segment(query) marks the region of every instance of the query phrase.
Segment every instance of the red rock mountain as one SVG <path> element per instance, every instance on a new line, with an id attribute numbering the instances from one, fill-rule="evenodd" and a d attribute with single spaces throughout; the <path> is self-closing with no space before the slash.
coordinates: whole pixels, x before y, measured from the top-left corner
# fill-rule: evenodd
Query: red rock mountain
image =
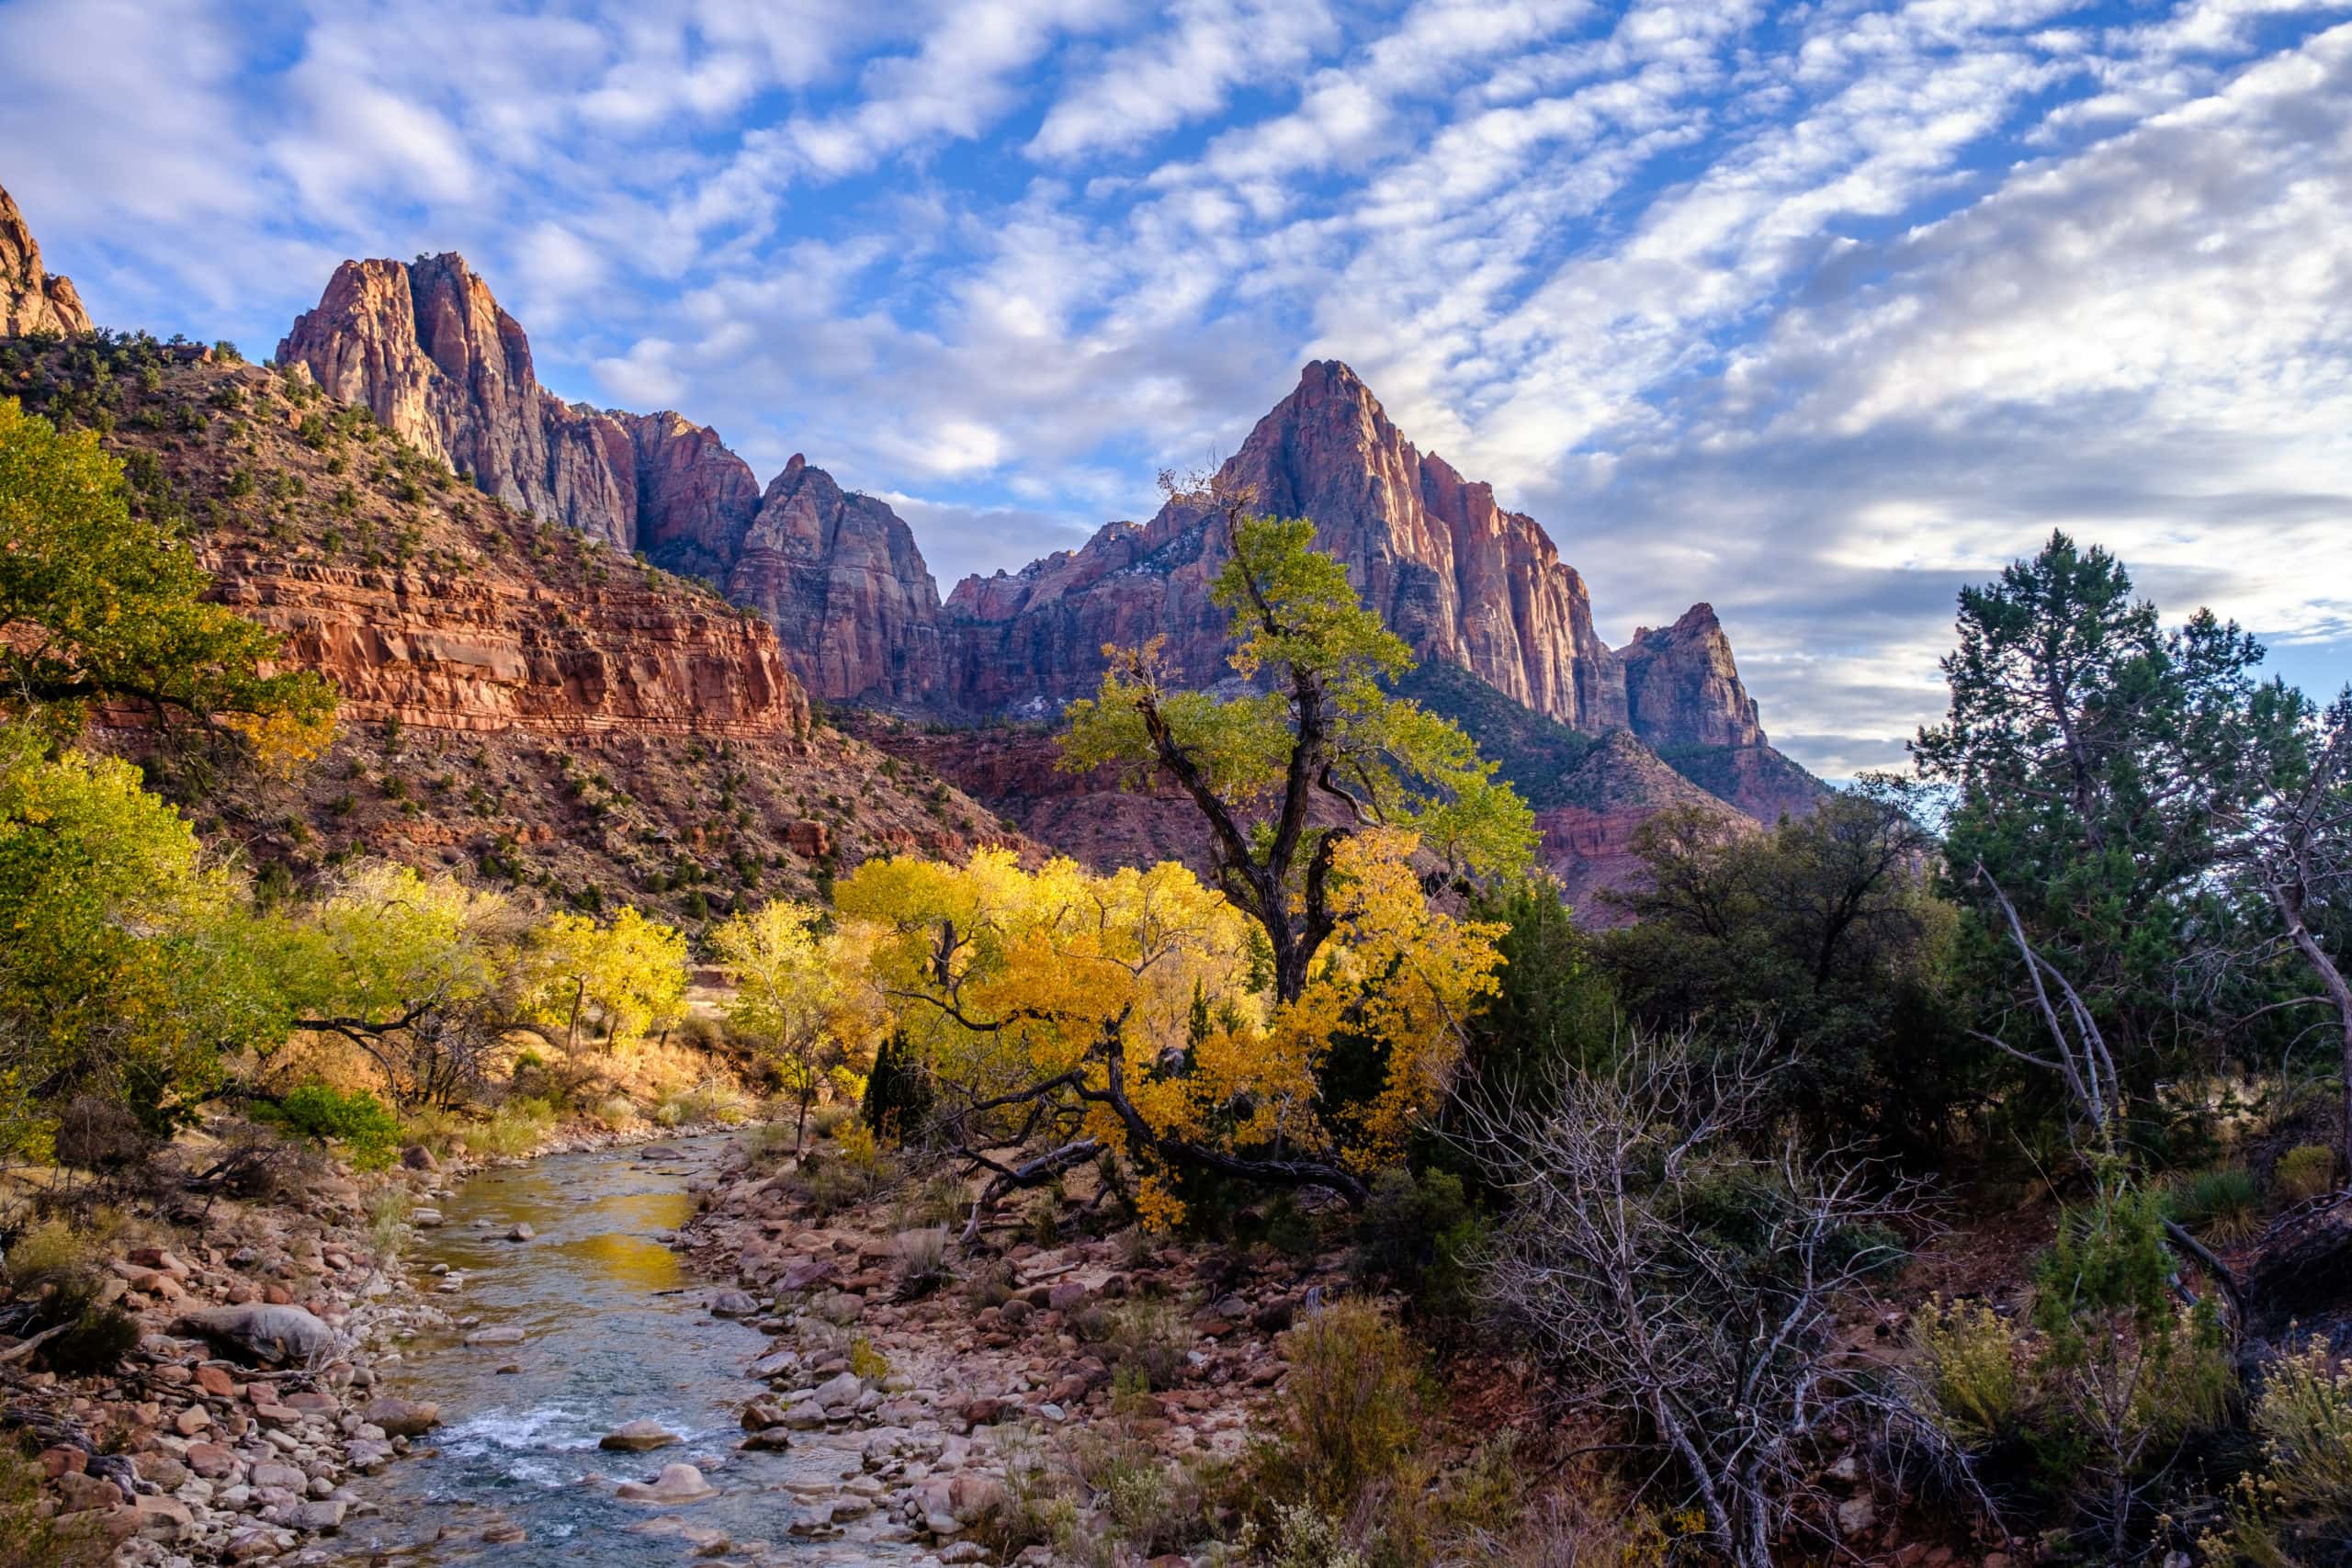
<path id="1" fill-rule="evenodd" d="M 1343 363 L 1310 363 L 1295 391 L 1265 416 L 1219 473 L 1225 482 L 1250 486 L 1264 510 L 1315 520 L 1318 546 L 1342 558 L 1365 597 L 1425 660 L 1455 665 L 1532 710 L 1588 734 L 1626 727 L 1653 746 L 1759 746 L 1766 739 L 1712 607 L 1697 604 L 1671 627 L 1643 631 L 1623 649 L 1611 650 L 1595 633 L 1586 584 L 1534 519 L 1499 507 L 1489 484 L 1466 480 L 1439 456 L 1420 453 L 1392 423 L 1366 385 Z M 1195 507 L 1172 502 L 1147 525 L 1110 524 L 1079 550 L 1057 553 L 1021 570 L 959 582 L 946 604 L 952 690 L 979 711 L 1063 702 L 1093 689 L 1102 669 L 1101 647 L 1164 633 L 1171 658 L 1198 683 L 1224 676 L 1226 615 L 1208 602 L 1208 585 L 1226 557 L 1222 540 Z"/>
<path id="2" fill-rule="evenodd" d="M 1208 600 L 1224 543 L 1196 507 L 1171 502 L 1147 524 L 1111 523 L 1080 548 L 960 584 L 944 605 L 909 526 L 878 500 L 847 491 L 797 455 L 765 489 L 712 431 L 672 412 L 647 416 L 567 403 L 537 384 L 526 335 L 459 256 L 447 254 L 410 263 L 345 262 L 277 354 L 507 503 L 711 582 L 775 624 L 786 665 L 817 696 L 965 721 L 1007 713 L 1047 718 L 1099 683 L 1104 646 L 1164 637 L 1171 658 L 1198 684 L 1227 676 L 1225 617 Z M 1809 801 L 1815 784 L 1769 747 L 1719 622 L 1705 604 L 1613 650 L 1597 635 L 1586 585 L 1542 527 L 1404 436 L 1352 369 L 1327 360 L 1307 365 L 1295 389 L 1261 421 L 1221 473 L 1274 513 L 1310 517 L 1363 593 L 1428 664 L 1461 671 L 1511 705 L 1589 736 L 1626 729 L 1722 798 L 1766 819 Z"/>
<path id="3" fill-rule="evenodd" d="M 348 261 L 337 269 L 317 308 L 299 318 L 277 353 L 280 363 L 301 363 L 330 395 L 368 407 L 380 422 L 514 508 L 559 522 L 669 569 L 706 578 L 775 623 L 794 672 L 820 696 L 912 707 L 935 699 L 939 685 L 936 592 L 906 525 L 877 502 L 850 495 L 797 460 L 763 493 L 752 469 L 710 430 L 674 412 L 631 414 L 566 402 L 538 385 L 526 335 L 460 256 L 449 254 L 412 262 Z"/>
<path id="4" fill-rule="evenodd" d="M 42 333 L 73 333 L 90 332 L 93 324 L 70 278 L 45 272 L 40 250 L 16 203 L 4 187 L 0 189 L 0 338 Z"/>

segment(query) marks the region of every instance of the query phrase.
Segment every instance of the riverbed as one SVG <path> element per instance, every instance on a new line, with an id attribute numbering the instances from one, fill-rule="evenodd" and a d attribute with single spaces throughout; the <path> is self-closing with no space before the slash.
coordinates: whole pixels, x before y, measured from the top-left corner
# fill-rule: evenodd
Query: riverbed
<path id="1" fill-rule="evenodd" d="M 710 1282 L 694 1280 L 666 1241 L 694 1211 L 687 1182 L 711 1169 L 726 1140 L 709 1135 L 660 1146 L 565 1153 L 472 1176 L 439 1205 L 445 1224 L 418 1233 L 410 1261 L 419 1290 L 434 1290 L 437 1264 L 464 1281 L 444 1303 L 460 1323 L 455 1334 L 411 1342 L 383 1375 L 389 1392 L 438 1404 L 443 1423 L 361 1492 L 375 1511 L 348 1524 L 340 1545 L 346 1561 L 513 1565 L 787 1561 L 797 1565 L 935 1562 L 913 1545 L 873 1540 L 795 1540 L 786 1529 L 801 1503 L 863 1489 L 855 1438 L 812 1431 L 786 1453 L 738 1452 L 741 1404 L 764 1390 L 744 1369 L 774 1343 L 758 1329 L 709 1315 Z M 683 1461 L 701 1468 L 717 1496 L 672 1508 L 618 1501 L 614 1486 Z M 599 1450 L 599 1439 L 625 1421 L 654 1420 L 684 1441 L 643 1454 Z M 520 1342 L 466 1344 L 468 1337 L 519 1328 Z"/>

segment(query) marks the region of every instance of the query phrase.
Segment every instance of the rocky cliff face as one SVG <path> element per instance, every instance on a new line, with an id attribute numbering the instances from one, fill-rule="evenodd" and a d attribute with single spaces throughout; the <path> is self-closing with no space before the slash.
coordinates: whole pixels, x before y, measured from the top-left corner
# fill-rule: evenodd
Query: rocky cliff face
<path id="1" fill-rule="evenodd" d="M 508 504 L 715 584 L 775 624 L 786 666 L 818 696 L 967 720 L 1004 712 L 1047 718 L 1099 683 L 1104 647 L 1164 637 L 1170 657 L 1193 684 L 1227 678 L 1225 617 L 1208 600 L 1225 546 L 1200 509 L 1172 502 L 1147 524 L 1111 523 L 1080 548 L 958 586 L 944 607 L 908 525 L 878 500 L 848 492 L 797 455 L 764 490 L 714 432 L 671 412 L 641 416 L 567 404 L 537 385 L 526 335 L 461 258 L 450 254 L 416 262 L 346 262 L 278 349 L 334 395 L 355 402 Z M 1586 584 L 1539 525 L 1404 437 L 1351 368 L 1329 360 L 1307 365 L 1295 389 L 1261 421 L 1221 473 L 1272 513 L 1310 517 L 1369 603 L 1433 666 L 1459 670 L 1519 707 L 1589 736 L 1626 728 L 1656 749 L 1693 754 L 1725 777 L 1726 798 L 1768 816 L 1794 799 L 1792 764 L 1733 766 L 1712 752 L 1764 748 L 1764 736 L 1720 625 L 1706 604 L 1613 650 L 1596 635 Z"/>
<path id="2" fill-rule="evenodd" d="M 1628 723 L 1634 732 L 1656 746 L 1760 746 L 1766 743 L 1756 704 L 1741 683 L 1729 643 L 1711 605 L 1703 603 L 1694 605 L 1669 628 L 1640 628 L 1632 642 L 1615 653 L 1623 671 Z"/>
<path id="3" fill-rule="evenodd" d="M 333 406 L 299 378 L 187 355 L 126 337 L 85 352 L 50 351 L 22 382 L 31 411 L 43 413 L 103 364 L 119 419 L 106 444 L 141 467 L 130 503 L 186 529 L 220 599 L 280 633 L 285 661 L 326 675 L 340 690 L 337 730 L 330 756 L 293 771 L 222 766 L 201 783 L 203 815 L 253 860 L 311 876 L 356 852 L 457 868 L 593 908 L 621 898 L 691 924 L 771 897 L 820 897 L 828 878 L 876 854 L 912 852 L 958 861 L 981 842 L 1035 850 L 965 795 L 816 722 L 772 626 L 699 583 L 647 569 L 608 546 L 507 511 L 456 480 L 439 460 L 367 425 L 317 420 Z M 153 739 L 143 722 L 112 733 L 109 742 L 139 753 Z"/>
<path id="4" fill-rule="evenodd" d="M 1500 507 L 1489 484 L 1467 480 L 1440 457 L 1421 453 L 1396 430 L 1362 379 L 1337 361 L 1309 364 L 1295 390 L 1261 421 L 1220 474 L 1228 484 L 1249 485 L 1265 511 L 1314 519 L 1319 546 L 1347 562 L 1352 581 L 1424 660 L 1457 666 L 1533 711 L 1590 734 L 1625 727 L 1658 745 L 1755 745 L 1764 739 L 1713 610 L 1699 605 L 1670 628 L 1642 634 L 1626 650 L 1611 650 L 1595 633 L 1586 584 L 1532 518 Z M 1060 703 L 1092 689 L 1102 667 L 1101 648 L 1165 634 L 1170 658 L 1196 682 L 1224 676 L 1225 616 L 1208 603 L 1207 588 L 1226 552 L 1197 510 L 1172 502 L 1147 525 L 1110 524 L 1080 550 L 1049 557 L 1016 573 L 966 580 L 947 600 L 952 689 L 967 707 L 982 711 Z"/>
<path id="5" fill-rule="evenodd" d="M 517 579 L 302 560 L 235 546 L 201 552 L 223 602 L 280 634 L 288 661 L 326 674 L 337 685 L 344 719 L 492 732 L 514 728 L 577 735 L 612 731 L 806 741 L 811 725 L 807 696 L 783 660 L 771 627 L 717 604 L 662 594 L 637 580 L 559 595 Z"/>
<path id="6" fill-rule="evenodd" d="M 821 694 L 899 707 L 926 706 L 944 699 L 936 589 L 907 525 L 878 500 L 844 493 L 828 475 L 796 454 L 767 488 L 754 520 L 740 539 L 722 581 L 730 599 L 762 609 L 797 649 L 812 686 Z"/>
<path id="7" fill-rule="evenodd" d="M 825 474 L 797 462 L 763 494 L 750 467 L 710 430 L 673 412 L 631 415 L 567 403 L 537 384 L 526 335 L 460 256 L 449 254 L 413 262 L 348 261 L 336 270 L 318 307 L 299 319 L 277 350 L 280 362 L 302 364 L 330 395 L 368 407 L 379 421 L 510 505 L 724 587 L 735 600 L 765 613 L 780 630 L 786 661 L 820 696 L 911 705 L 926 700 L 938 685 L 936 591 L 903 522 L 870 498 L 844 496 Z"/>
<path id="8" fill-rule="evenodd" d="M 0 189 L 0 336 L 17 336 L 39 333 L 76 333 L 92 331 L 92 322 L 70 278 L 46 272 L 39 246 L 16 203 L 4 187 Z"/>

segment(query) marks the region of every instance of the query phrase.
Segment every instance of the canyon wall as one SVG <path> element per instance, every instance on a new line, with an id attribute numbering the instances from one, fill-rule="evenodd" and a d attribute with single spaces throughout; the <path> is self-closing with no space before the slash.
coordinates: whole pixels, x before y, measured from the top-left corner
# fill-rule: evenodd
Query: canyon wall
<path id="1" fill-rule="evenodd" d="M 279 362 L 303 365 L 330 395 L 369 408 L 378 420 L 512 508 L 560 523 L 667 569 L 705 578 L 770 618 L 780 631 L 785 659 L 805 685 L 826 698 L 914 706 L 933 699 L 939 684 L 935 590 L 905 525 L 878 502 L 843 495 L 826 475 L 797 463 L 763 492 L 750 467 L 710 429 L 673 412 L 637 415 L 564 402 L 537 383 L 526 334 L 459 255 L 451 253 L 413 262 L 347 261 L 335 271 L 318 307 L 300 317 L 277 351 Z"/>

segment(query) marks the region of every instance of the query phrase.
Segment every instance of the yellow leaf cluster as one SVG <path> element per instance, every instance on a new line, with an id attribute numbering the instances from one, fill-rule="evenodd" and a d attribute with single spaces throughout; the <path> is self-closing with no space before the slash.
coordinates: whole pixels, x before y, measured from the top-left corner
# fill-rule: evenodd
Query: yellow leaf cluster
<path id="1" fill-rule="evenodd" d="M 1300 998 L 1279 1004 L 1253 948 L 1254 924 L 1223 895 L 1176 863 L 1097 874 L 1062 859 L 1025 872 L 1008 851 L 981 850 L 961 867 L 910 859 L 867 862 L 837 888 L 841 914 L 871 929 L 865 978 L 938 1078 L 967 1102 L 1010 1095 L 1065 1077 L 1074 1127 L 1133 1156 L 1135 1131 L 1103 1098 L 1114 1085 L 1139 1115 L 1156 1156 L 1187 1145 L 1260 1155 L 1313 1155 L 1364 1171 L 1398 1157 L 1414 1125 L 1437 1106 L 1459 1056 L 1462 1021 L 1496 983 L 1498 927 L 1457 919 L 1430 907 L 1409 861 L 1417 843 L 1410 833 L 1370 830 L 1338 845 L 1332 864 L 1337 927 Z M 1323 1072 L 1337 1042 L 1375 1051 L 1386 1066 L 1377 1096 L 1332 1114 L 1317 1105 Z M 1182 1206 L 1163 1182 L 1147 1179 L 1139 1201 L 1150 1219 L 1171 1224 Z"/>

